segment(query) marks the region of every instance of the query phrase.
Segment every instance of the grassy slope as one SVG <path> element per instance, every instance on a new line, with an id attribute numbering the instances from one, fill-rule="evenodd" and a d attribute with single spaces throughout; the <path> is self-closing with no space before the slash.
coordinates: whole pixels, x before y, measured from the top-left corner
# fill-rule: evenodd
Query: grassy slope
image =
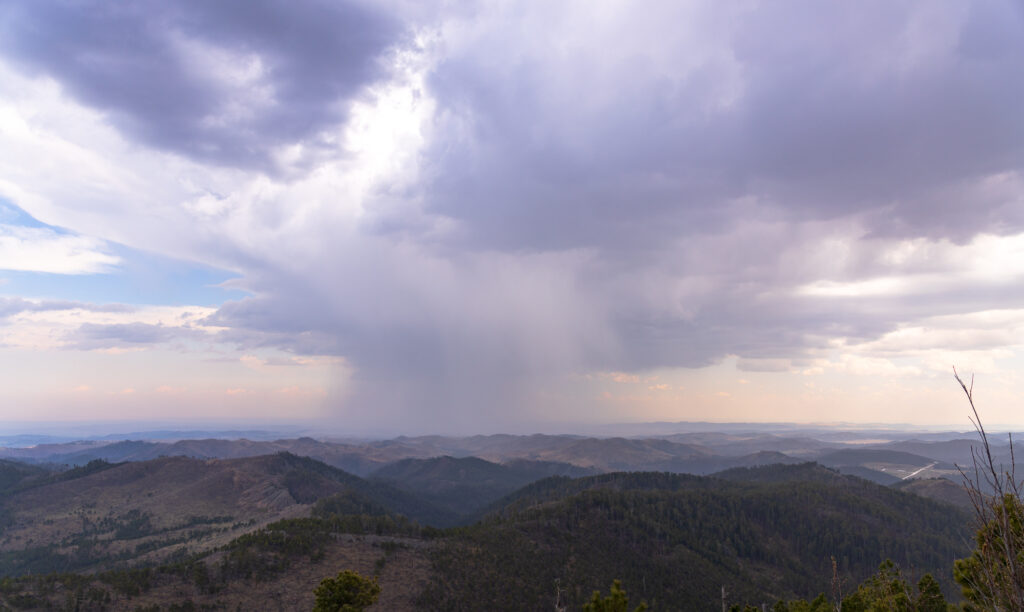
<path id="1" fill-rule="evenodd" d="M 410 536 L 324 532 L 316 535 L 318 545 L 309 550 L 282 551 L 263 542 L 234 542 L 225 549 L 171 565 L 88 575 L 74 574 L 35 576 L 0 581 L 0 608 L 103 610 L 309 610 L 313 604 L 313 591 L 322 579 L 349 568 L 367 576 L 377 576 L 382 588 L 380 600 L 371 610 L 401 611 L 415 609 L 414 601 L 429 579 L 429 550 L 432 541 Z"/>
<path id="2" fill-rule="evenodd" d="M 914 479 L 900 481 L 891 487 L 897 489 L 958 507 L 967 512 L 973 512 L 973 506 L 967 493 L 963 486 L 945 478 Z"/>
<path id="3" fill-rule="evenodd" d="M 108 567 L 114 562 L 153 562 L 223 545 L 231 538 L 278 519 L 308 515 L 310 504 L 329 495 L 344 493 L 359 511 L 396 512 L 428 524 L 447 525 L 457 520 L 447 512 L 384 483 L 369 482 L 317 461 L 284 453 L 243 459 L 201 461 L 178 456 L 116 465 L 100 470 L 79 469 L 65 474 L 83 473 L 80 477 L 61 480 L 8 495 L 2 502 L 7 524 L 0 533 L 0 575 L 16 575 L 28 572 L 71 571 Z"/>

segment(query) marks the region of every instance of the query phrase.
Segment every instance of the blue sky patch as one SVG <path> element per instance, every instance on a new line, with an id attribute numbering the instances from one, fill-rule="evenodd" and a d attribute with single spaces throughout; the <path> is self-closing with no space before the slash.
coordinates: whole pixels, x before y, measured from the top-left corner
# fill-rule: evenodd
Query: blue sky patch
<path id="1" fill-rule="evenodd" d="M 108 273 L 79 275 L 7 270 L 0 270 L 0 294 L 30 298 L 72 300 L 96 303 L 119 303 L 149 305 L 185 305 L 216 306 L 230 300 L 243 298 L 247 293 L 237 289 L 228 289 L 218 286 L 238 275 L 227 271 L 131 248 L 115 243 L 108 243 L 110 253 L 122 259 L 120 264 Z M 42 223 L 9 201 L 0 200 L 0 224 L 25 227 L 46 228 L 60 234 L 72 234 L 67 230 Z"/>
<path id="2" fill-rule="evenodd" d="M 70 234 L 70 232 L 58 227 L 46 224 L 36 219 L 19 207 L 8 200 L 0 198 L 0 224 L 25 227 L 38 228 L 48 228 L 59 234 Z"/>

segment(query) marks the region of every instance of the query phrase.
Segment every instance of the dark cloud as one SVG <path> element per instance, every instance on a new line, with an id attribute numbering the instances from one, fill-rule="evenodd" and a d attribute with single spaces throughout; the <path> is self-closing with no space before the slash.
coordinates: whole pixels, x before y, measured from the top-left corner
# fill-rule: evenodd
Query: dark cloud
<path id="1" fill-rule="evenodd" d="M 530 40 L 510 40 L 502 35 L 478 37 L 464 52 L 443 61 L 432 74 L 430 84 L 447 121 L 428 153 L 433 180 L 425 194 L 430 210 L 458 221 L 469 244 L 480 248 L 545 249 L 588 247 L 635 250 L 736 224 L 730 202 L 749 197 L 768 213 L 789 221 L 863 215 L 873 231 L 886 235 L 966 238 L 979 231 L 1015 232 L 1024 226 L 1024 214 L 1015 202 L 951 200 L 947 194 L 992 174 L 1019 170 L 1024 164 L 1024 81 L 1014 76 L 1024 72 L 1024 18 L 1018 4 L 1007 2 L 935 5 L 878 2 L 850 4 L 793 3 L 759 5 L 748 11 L 712 9 L 702 19 L 715 24 L 728 15 L 708 61 L 694 66 L 690 56 L 708 55 L 706 48 L 691 48 L 677 39 L 694 33 L 679 22 L 685 17 L 659 6 L 660 23 L 624 12 L 617 34 L 624 49 L 639 49 L 625 58 L 606 50 L 609 41 L 573 32 L 563 40 L 565 22 L 529 21 Z"/>
<path id="2" fill-rule="evenodd" d="M 156 148 L 172 151 L 198 160 L 233 166 L 269 168 L 273 147 L 300 142 L 313 152 L 332 145 L 321 141 L 320 131 L 345 119 L 349 100 L 386 71 L 380 55 L 402 38 L 400 25 L 367 2 L 319 2 L 289 3 L 270 0 L 210 2 L 197 0 L 182 2 L 11 2 L 0 11 L 0 47 L 6 56 L 33 70 L 53 77 L 76 99 L 105 113 L 130 136 Z"/>
<path id="3" fill-rule="evenodd" d="M 882 255 L 899 240 L 919 237 L 963 243 L 980 232 L 1011 233 L 1024 229 L 1024 214 L 1014 192 L 985 187 L 990 177 L 1019 172 L 1024 164 L 1024 79 L 1024 32 L 1019 11 L 1007 3 L 929 5 L 885 2 L 848 4 L 805 3 L 761 4 L 738 12 L 716 3 L 696 12 L 664 5 L 623 14 L 605 30 L 559 8 L 464 15 L 448 51 L 427 79 L 438 108 L 423 159 L 423 180 L 406 195 L 423 208 L 411 215 L 408 201 L 383 200 L 366 207 L 378 241 L 324 249 L 300 283 L 292 272 L 263 270 L 249 280 L 257 297 L 224 306 L 212 320 L 243 346 L 273 345 L 347 356 L 357 370 L 355 402 L 380 419 L 391 408 L 400 419 L 491 419 L 520 410 L 569 371 L 702 367 L 736 354 L 743 370 L 780 370 L 826 352 L 838 337 L 854 343 L 875 339 L 911 320 L 1019 304 L 1024 294 L 1012 287 L 975 280 L 897 293 L 838 297 L 799 291 L 816 281 L 849 282 L 894 274 L 910 280 L 947 269 L 949 262 L 927 258 L 897 266 Z M 424 220 L 445 220 L 447 232 Z"/>

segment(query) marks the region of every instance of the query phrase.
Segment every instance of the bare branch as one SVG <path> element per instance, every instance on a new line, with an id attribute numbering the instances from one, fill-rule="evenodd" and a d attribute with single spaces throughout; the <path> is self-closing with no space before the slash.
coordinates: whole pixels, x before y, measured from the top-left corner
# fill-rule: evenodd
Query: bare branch
<path id="1" fill-rule="evenodd" d="M 959 578 L 971 589 L 970 598 L 990 610 L 1024 610 L 1024 575 L 1021 571 L 1020 559 L 1024 549 L 1024 531 L 1021 526 L 1021 486 L 1017 483 L 1015 473 L 1015 457 L 1012 435 L 1009 436 L 1010 469 L 996 465 L 988 436 L 974 402 L 973 394 L 974 376 L 968 386 L 953 367 L 954 377 L 966 395 L 971 408 L 969 418 L 979 437 L 981 449 L 971 448 L 973 477 L 961 467 L 956 466 L 963 479 L 963 485 L 974 509 L 978 528 L 976 547 L 971 558 L 966 560 L 969 571 Z"/>

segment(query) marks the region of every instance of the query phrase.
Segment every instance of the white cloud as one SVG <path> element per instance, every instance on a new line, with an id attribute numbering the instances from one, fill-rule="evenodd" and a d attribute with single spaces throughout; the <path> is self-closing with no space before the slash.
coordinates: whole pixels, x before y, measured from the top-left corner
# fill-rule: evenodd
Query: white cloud
<path id="1" fill-rule="evenodd" d="M 878 269 L 885 274 L 849 280 L 820 279 L 797 287 L 795 293 L 799 296 L 834 298 L 908 297 L 947 292 L 959 292 L 969 297 L 971 291 L 993 286 L 1019 285 L 1024 277 L 1024 234 L 998 235 L 985 233 L 975 236 L 966 244 L 958 244 L 946 239 L 917 238 L 897 241 L 863 240 L 859 245 L 848 247 L 866 253 L 874 252 L 874 262 L 867 264 L 868 257 L 863 256 L 848 259 L 849 267 L 836 269 L 832 272 L 841 276 L 859 273 L 857 266 L 869 266 L 868 275 Z M 825 255 L 827 260 L 836 261 L 835 257 Z"/>
<path id="2" fill-rule="evenodd" d="M 7 346 L 31 350 L 44 350 L 76 346 L 84 340 L 90 340 L 81 348 L 120 349 L 144 349 L 175 341 L 179 336 L 182 341 L 195 339 L 198 335 L 207 335 L 209 344 L 215 341 L 214 334 L 221 328 L 204 326 L 201 321 L 215 312 L 215 308 L 194 306 L 141 306 L 130 309 L 120 308 L 98 309 L 87 304 L 70 303 L 63 307 L 58 304 L 45 310 L 28 308 L 8 317 L 4 326 L 0 327 L 0 342 Z M 28 305 L 47 305 L 37 300 L 25 300 Z M 90 337 L 83 337 L 82 330 L 92 331 Z M 96 334 L 105 330 L 110 332 Z"/>
<path id="3" fill-rule="evenodd" d="M 103 241 L 88 237 L 60 234 L 51 229 L 5 225 L 0 225 L 0 269 L 5 270 L 41 272 L 64 274 L 91 274 L 109 272 L 120 263 L 120 258 L 109 253 L 106 245 Z"/>

